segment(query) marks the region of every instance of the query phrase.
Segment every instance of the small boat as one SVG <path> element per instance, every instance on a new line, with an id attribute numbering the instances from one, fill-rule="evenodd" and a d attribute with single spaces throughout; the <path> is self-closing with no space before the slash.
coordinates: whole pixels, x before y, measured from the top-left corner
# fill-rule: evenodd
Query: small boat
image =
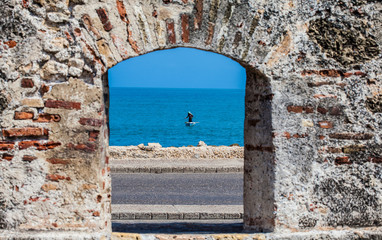
<path id="1" fill-rule="evenodd" d="M 193 126 L 197 124 L 198 123 L 200 122 L 185 122 L 185 125 L 188 126 Z"/>

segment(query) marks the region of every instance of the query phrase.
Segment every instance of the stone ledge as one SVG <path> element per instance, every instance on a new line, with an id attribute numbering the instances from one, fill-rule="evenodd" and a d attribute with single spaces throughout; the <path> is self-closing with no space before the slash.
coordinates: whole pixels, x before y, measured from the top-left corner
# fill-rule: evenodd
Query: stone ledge
<path id="1" fill-rule="evenodd" d="M 233 158 L 229 159 L 159 159 L 130 159 L 124 160 L 114 159 L 110 159 L 110 166 L 112 173 L 232 173 L 243 172 L 244 164 L 244 159 L 237 159 Z"/>
<path id="2" fill-rule="evenodd" d="M 138 167 L 118 166 L 112 166 L 111 168 L 111 172 L 114 173 L 232 173 L 243 172 L 243 166 L 241 167 L 186 167 Z"/>
<path id="3" fill-rule="evenodd" d="M 195 220 L 225 219 L 243 219 L 243 205 L 145 205 L 123 204 L 112 204 L 112 220 L 185 220 Z"/>
<path id="4" fill-rule="evenodd" d="M 180 159 L 178 158 L 187 159 L 223 159 L 244 158 L 244 148 L 239 146 L 210 146 L 188 147 L 170 147 L 164 148 L 159 145 L 153 145 L 149 147 L 135 146 L 109 146 L 109 154 L 111 159 L 127 160 L 128 159 Z"/>

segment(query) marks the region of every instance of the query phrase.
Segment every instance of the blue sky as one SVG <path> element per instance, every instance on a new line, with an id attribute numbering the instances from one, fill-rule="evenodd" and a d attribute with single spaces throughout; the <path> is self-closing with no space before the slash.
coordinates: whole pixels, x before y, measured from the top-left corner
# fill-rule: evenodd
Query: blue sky
<path id="1" fill-rule="evenodd" d="M 211 88 L 234 89 L 245 89 L 245 82 L 246 78 L 245 69 L 236 62 L 222 55 L 190 48 L 178 48 L 174 49 L 157 51 L 137 57 L 123 61 L 109 70 L 109 83 L 110 87 L 129 87 L 152 88 Z"/>

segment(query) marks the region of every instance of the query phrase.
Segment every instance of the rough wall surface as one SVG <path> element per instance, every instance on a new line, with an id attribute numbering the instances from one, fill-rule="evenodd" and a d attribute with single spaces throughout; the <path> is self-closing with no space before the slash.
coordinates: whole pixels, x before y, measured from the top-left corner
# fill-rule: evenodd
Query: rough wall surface
<path id="1" fill-rule="evenodd" d="M 338 0 L 332 1 L 274 0 L 143 0 L 3 0 L 0 4 L 0 124 L 1 130 L 0 155 L 0 229 L 16 232 L 32 230 L 80 231 L 110 237 L 110 177 L 108 169 L 108 95 L 107 70 L 123 60 L 157 50 L 178 47 L 191 47 L 223 54 L 241 63 L 247 70 L 245 138 L 245 181 L 244 186 L 245 228 L 263 231 L 304 231 L 348 227 L 363 227 L 382 226 L 382 217 L 381 88 L 382 3 L 374 0 Z"/>

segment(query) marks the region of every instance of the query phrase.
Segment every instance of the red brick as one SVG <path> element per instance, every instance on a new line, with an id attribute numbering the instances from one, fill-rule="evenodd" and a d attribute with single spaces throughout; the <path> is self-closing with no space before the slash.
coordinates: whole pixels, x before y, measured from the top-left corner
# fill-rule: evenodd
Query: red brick
<path id="1" fill-rule="evenodd" d="M 363 72 L 359 71 L 355 72 L 354 71 L 354 75 L 363 77 L 366 76 L 367 76 L 367 74 Z"/>
<path id="2" fill-rule="evenodd" d="M 10 154 L 5 153 L 2 155 L 2 159 L 9 161 L 11 161 L 12 160 L 14 156 Z"/>
<path id="3" fill-rule="evenodd" d="M 44 84 L 40 87 L 40 90 L 39 91 L 42 96 L 46 93 L 49 92 L 50 88 L 50 87 Z"/>
<path id="4" fill-rule="evenodd" d="M 60 122 L 61 118 L 60 115 L 56 114 L 52 114 L 42 113 L 41 115 L 40 113 L 38 119 L 32 121 L 37 122 L 43 123 L 54 122 Z"/>
<path id="5" fill-rule="evenodd" d="M 72 37 L 68 31 L 65 31 L 64 33 L 66 37 L 70 43 L 74 42 L 73 38 Z"/>
<path id="6" fill-rule="evenodd" d="M 212 42 L 214 34 L 215 28 L 215 24 L 211 22 L 209 22 L 208 30 L 208 34 L 207 38 L 205 42 L 206 45 L 210 45 Z M 242 40 L 241 39 L 241 32 L 237 32 L 235 36 L 235 40 L 234 40 L 235 42 L 234 43 L 236 47 L 238 43 L 238 41 Z M 238 40 L 239 38 L 240 40 Z"/>
<path id="7" fill-rule="evenodd" d="M 321 135 L 318 136 L 320 140 L 324 140 L 325 138 L 325 136 Z"/>
<path id="8" fill-rule="evenodd" d="M 15 112 L 14 117 L 15 120 L 24 120 L 33 119 L 34 115 L 34 113 L 32 112 Z"/>
<path id="9" fill-rule="evenodd" d="M 35 147 L 36 149 L 40 151 L 45 150 L 52 149 L 57 147 L 61 145 L 61 143 L 57 142 L 49 141 L 51 142 L 44 143 L 37 141 L 22 141 L 18 143 L 20 151 L 21 150 L 26 149 L 31 147 Z"/>
<path id="10" fill-rule="evenodd" d="M 17 128 L 5 130 L 3 130 L 3 135 L 6 137 L 35 137 L 48 136 L 48 130 L 43 128 L 40 128 L 28 127 L 26 128 Z"/>
<path id="11" fill-rule="evenodd" d="M 95 131 L 90 131 L 89 134 L 89 140 L 87 141 L 96 141 L 100 133 L 100 131 L 94 130 Z"/>
<path id="12" fill-rule="evenodd" d="M 40 145 L 42 144 L 37 141 L 22 141 L 18 143 L 19 149 L 21 150 L 26 149 L 32 147 L 37 147 L 35 148 L 42 146 Z"/>
<path id="13" fill-rule="evenodd" d="M 30 197 L 29 201 L 34 202 L 38 201 L 40 198 L 38 197 Z"/>
<path id="14" fill-rule="evenodd" d="M 133 39 L 132 34 L 133 34 L 129 26 L 128 29 L 128 41 L 130 45 L 134 51 L 135 53 L 139 54 L 140 52 L 137 42 Z"/>
<path id="15" fill-rule="evenodd" d="M 100 8 L 96 10 L 97 13 L 99 18 L 101 21 L 103 25 L 105 31 L 109 31 L 112 30 L 113 27 L 110 22 L 106 11 L 104 8 Z"/>
<path id="16" fill-rule="evenodd" d="M 342 109 L 338 107 L 333 107 L 329 109 L 329 114 L 332 115 L 339 116 L 337 115 L 342 115 Z"/>
<path id="17" fill-rule="evenodd" d="M 284 132 L 283 136 L 284 134 L 284 138 L 285 136 L 288 140 L 289 139 L 291 138 L 291 134 L 288 132 Z"/>
<path id="18" fill-rule="evenodd" d="M 313 113 L 314 112 L 314 108 L 312 107 L 304 107 L 304 111 L 307 113 Z"/>
<path id="19" fill-rule="evenodd" d="M 75 28 L 74 31 L 73 31 L 76 36 L 80 37 L 82 34 L 81 29 L 79 28 Z"/>
<path id="20" fill-rule="evenodd" d="M 342 148 L 329 147 L 328 150 L 330 153 L 342 153 L 342 151 L 343 153 Z"/>
<path id="21" fill-rule="evenodd" d="M 107 155 L 105 158 L 105 164 L 109 164 L 109 157 Z"/>
<path id="22" fill-rule="evenodd" d="M 104 121 L 99 119 L 89 118 L 80 118 L 79 122 L 81 125 L 85 125 L 99 127 L 103 125 Z"/>
<path id="23" fill-rule="evenodd" d="M 329 121 L 320 121 L 319 123 L 319 127 L 321 128 L 328 129 L 333 128 L 333 123 Z"/>
<path id="24" fill-rule="evenodd" d="M 374 136 L 373 134 L 367 133 L 333 133 L 329 135 L 330 138 L 344 140 L 369 140 L 373 138 Z"/>
<path id="25" fill-rule="evenodd" d="M 22 159 L 24 161 L 31 162 L 37 159 L 37 157 L 28 155 L 24 155 Z"/>
<path id="26" fill-rule="evenodd" d="M 340 77 L 342 74 L 342 72 L 338 70 L 335 70 L 332 69 L 328 70 L 321 70 L 319 71 L 319 75 L 326 77 Z"/>
<path id="27" fill-rule="evenodd" d="M 335 160 L 335 164 L 338 165 L 348 164 L 352 164 L 352 163 L 349 158 L 350 157 L 345 156 L 343 157 L 337 157 Z"/>
<path id="28" fill-rule="evenodd" d="M 187 14 L 183 14 L 181 17 L 182 24 L 181 22 L 182 30 L 182 41 L 185 43 L 189 43 L 189 16 Z"/>
<path id="29" fill-rule="evenodd" d="M 10 150 L 14 148 L 14 143 L 12 142 L 8 142 L 0 141 L 0 151 L 5 151 Z"/>
<path id="30" fill-rule="evenodd" d="M 202 25 L 203 15 L 203 0 L 195 0 L 195 10 L 194 27 L 196 29 L 200 29 Z"/>
<path id="31" fill-rule="evenodd" d="M 53 181 L 59 182 L 57 181 L 62 180 L 66 180 L 70 181 L 71 180 L 70 177 L 66 177 L 61 175 L 53 174 L 48 174 L 46 177 L 46 179 Z"/>
<path id="32" fill-rule="evenodd" d="M 308 136 L 308 134 L 304 133 L 306 134 L 301 134 L 297 133 L 293 135 L 293 138 L 304 138 Z"/>
<path id="33" fill-rule="evenodd" d="M 295 106 L 291 105 L 287 107 L 288 112 L 301 113 L 303 112 L 304 107 L 302 106 Z"/>
<path id="34" fill-rule="evenodd" d="M 52 164 L 59 164 L 66 165 L 70 163 L 70 161 L 68 160 L 56 158 L 48 158 L 50 159 L 46 159 L 46 161 Z"/>
<path id="35" fill-rule="evenodd" d="M 56 228 L 58 227 L 58 224 L 56 223 L 52 223 L 52 226 Z"/>
<path id="36" fill-rule="evenodd" d="M 87 144 L 76 144 L 76 145 L 69 143 L 71 144 L 67 144 L 67 148 L 71 150 L 78 150 L 88 152 L 94 152 L 96 149 L 96 145 L 94 144 L 89 143 Z"/>
<path id="37" fill-rule="evenodd" d="M 126 23 L 129 24 L 129 19 L 128 21 L 126 9 L 124 5 L 123 0 L 116 0 L 117 8 L 121 20 Z"/>
<path id="38" fill-rule="evenodd" d="M 29 6 L 29 0 L 22 0 L 22 5 L 24 8 L 28 8 Z"/>
<path id="39" fill-rule="evenodd" d="M 346 78 L 349 77 L 353 75 L 353 73 L 347 72 L 342 75 Z"/>
<path id="40" fill-rule="evenodd" d="M 14 48 L 17 44 L 15 41 L 11 40 L 3 43 L 5 44 L 10 48 Z"/>
<path id="41" fill-rule="evenodd" d="M 373 163 L 382 163 L 382 157 L 369 157 L 369 161 Z"/>
<path id="42" fill-rule="evenodd" d="M 308 86 L 311 87 L 318 87 L 326 85 L 331 85 L 334 83 L 330 82 L 314 82 L 312 83 L 308 83 Z"/>
<path id="43" fill-rule="evenodd" d="M 305 70 L 301 72 L 302 76 L 307 76 L 315 74 L 315 75 L 319 75 L 323 77 L 341 77 L 343 75 L 342 71 L 338 70 L 331 69 L 328 69 L 324 70 Z"/>
<path id="44" fill-rule="evenodd" d="M 64 101 L 58 100 L 47 100 L 45 103 L 45 107 L 50 108 L 58 108 L 67 109 L 71 110 L 74 109 L 78 110 L 81 109 L 81 103 L 77 102 Z"/>
<path id="45" fill-rule="evenodd" d="M 167 33 L 168 42 L 172 44 L 175 44 L 176 42 L 175 29 L 174 20 L 170 19 L 169 19 L 166 21 Z"/>
<path id="46" fill-rule="evenodd" d="M 13 149 L 15 145 L 13 142 L 0 142 L 0 151 L 7 151 Z"/>
<path id="47" fill-rule="evenodd" d="M 34 83 L 32 79 L 28 78 L 25 78 L 21 80 L 21 87 L 24 88 L 32 88 L 34 87 Z"/>
<path id="48" fill-rule="evenodd" d="M 313 74 L 316 74 L 316 71 L 314 70 L 303 70 L 301 73 L 302 76 L 309 76 Z"/>
<path id="49" fill-rule="evenodd" d="M 329 111 L 327 109 L 320 107 L 317 108 L 317 112 L 318 112 L 322 114 L 325 114 Z"/>
<path id="50" fill-rule="evenodd" d="M 156 18 L 157 18 L 158 14 L 157 10 L 155 10 L 152 12 L 152 16 Z"/>

